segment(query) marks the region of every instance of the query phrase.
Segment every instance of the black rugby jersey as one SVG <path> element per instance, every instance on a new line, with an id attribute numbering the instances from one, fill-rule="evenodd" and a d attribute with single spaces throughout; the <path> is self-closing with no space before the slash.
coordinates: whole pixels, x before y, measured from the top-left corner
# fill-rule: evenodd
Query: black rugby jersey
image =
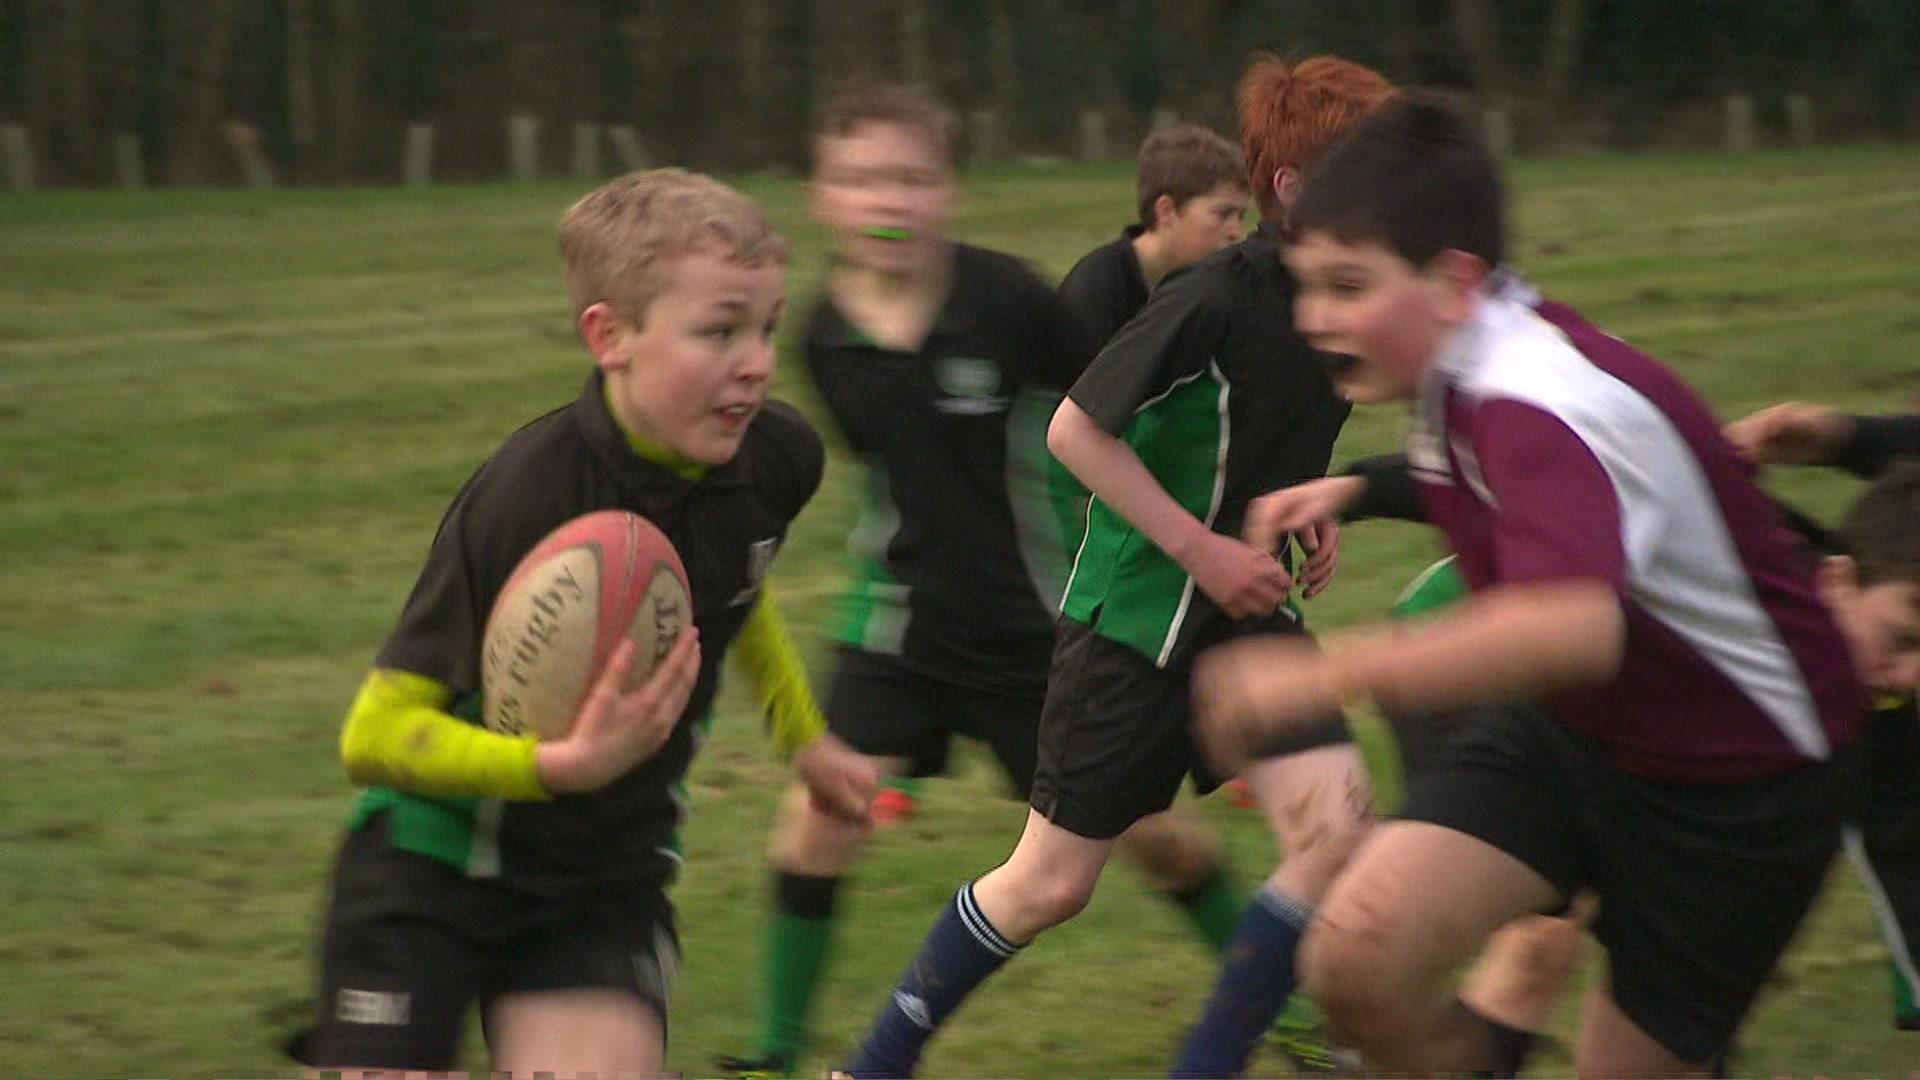
<path id="1" fill-rule="evenodd" d="M 826 296 L 815 309 L 806 334 L 805 365 L 848 446 L 867 465 L 860 521 L 849 543 L 853 577 L 831 625 L 833 638 L 848 646 L 900 658 L 909 667 L 961 685 L 1028 695 L 1043 691 L 1052 642 L 1052 626 L 1069 556 L 1066 537 L 1074 526 L 1070 481 L 1045 449 L 1045 432 L 1063 392 L 1084 366 L 1090 350 L 1076 319 L 1052 291 L 1013 256 L 956 243 L 950 291 L 921 347 L 908 353 L 872 343 Z"/>
<path id="2" fill-rule="evenodd" d="M 659 752 L 601 790 L 538 802 L 431 796 L 373 787 L 362 796 L 358 818 L 389 809 L 392 843 L 461 866 L 472 876 L 500 876 L 535 889 L 591 879 L 666 880 L 679 860 L 677 829 L 684 807 L 683 775 L 704 736 L 725 653 L 752 610 L 767 569 L 791 522 L 819 486 L 824 464 L 823 444 L 806 420 L 789 405 L 769 399 L 749 426 L 736 457 L 693 480 L 636 454 L 606 404 L 603 374 L 596 370 L 575 401 L 532 422 L 513 434 L 464 484 L 443 517 L 426 562 L 376 666 L 423 675 L 453 688 L 451 713 L 478 723 L 482 637 L 493 601 L 522 556 L 558 525 L 593 510 L 621 509 L 646 517 L 671 540 L 686 567 L 702 652 L 699 678 L 677 727 Z"/>
<path id="3" fill-rule="evenodd" d="M 1323 475 L 1351 405 L 1335 393 L 1323 358 L 1293 329 L 1295 283 L 1282 264 L 1277 239 L 1265 231 L 1169 275 L 1153 291 L 1144 309 L 1106 344 L 1068 395 L 1103 429 L 1127 442 L 1170 496 L 1215 532 L 1238 537 L 1249 500 L 1277 488 Z M 1063 613 L 1165 665 L 1233 632 L 1232 624 L 1184 570 L 1109 506 L 1095 498 L 1063 603 Z"/>
<path id="4" fill-rule="evenodd" d="M 1127 227 L 1118 238 L 1091 251 L 1080 259 L 1068 273 L 1059 286 L 1059 295 L 1080 319 L 1096 349 L 1106 342 L 1144 307 L 1151 291 L 1132 241 L 1143 233 L 1142 226 L 1136 224 Z"/>

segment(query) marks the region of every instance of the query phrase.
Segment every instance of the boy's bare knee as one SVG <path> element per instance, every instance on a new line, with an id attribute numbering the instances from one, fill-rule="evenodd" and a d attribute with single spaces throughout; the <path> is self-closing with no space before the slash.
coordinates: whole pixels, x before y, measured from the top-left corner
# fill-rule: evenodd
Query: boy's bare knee
<path id="1" fill-rule="evenodd" d="M 849 822 L 816 809 L 804 788 L 795 785 L 784 800 L 779 820 L 771 838 L 769 857 L 774 867 L 785 872 L 821 876 L 836 876 L 845 872 L 859 857 L 869 830 L 864 824 Z"/>
<path id="2" fill-rule="evenodd" d="M 1067 875 L 1048 875 L 1040 881 L 1030 897 L 1035 917 L 1047 926 L 1055 926 L 1070 920 L 1082 912 L 1091 900 L 1092 886 Z"/>
<path id="3" fill-rule="evenodd" d="M 1332 925 L 1317 921 L 1302 943 L 1298 963 L 1302 988 L 1321 1007 L 1332 1026 L 1364 1048 L 1373 1037 L 1391 1034 L 1400 1023 L 1406 1002 L 1407 978 L 1393 954 L 1387 935 L 1362 923 L 1355 925 Z"/>

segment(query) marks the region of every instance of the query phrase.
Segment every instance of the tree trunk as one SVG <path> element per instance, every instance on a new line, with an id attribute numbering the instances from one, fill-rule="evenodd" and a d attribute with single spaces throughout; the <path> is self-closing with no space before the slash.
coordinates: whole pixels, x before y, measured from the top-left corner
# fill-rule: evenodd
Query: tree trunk
<path id="1" fill-rule="evenodd" d="M 740 94 L 749 116 L 759 116 L 765 104 L 770 82 L 769 59 L 772 34 L 772 15 L 768 0 L 744 0 L 739 45 Z"/>
<path id="2" fill-rule="evenodd" d="M 933 81 L 929 54 L 930 14 L 926 0 L 900 0 L 900 51 L 903 81 L 911 85 L 931 88 Z"/>
<path id="3" fill-rule="evenodd" d="M 236 0 L 208 0 L 185 11 L 176 7 L 173 28 L 187 36 L 182 51 L 185 62 L 179 82 L 182 91 L 175 97 L 182 105 L 168 171 L 170 179 L 183 185 L 204 182 L 211 174 L 215 155 L 224 152 L 223 121 L 227 110 L 226 85 L 241 9 Z"/>
<path id="4" fill-rule="evenodd" d="M 313 72 L 313 44 L 308 0 L 286 0 L 286 90 L 288 127 L 287 134 L 295 176 L 309 167 L 316 138 L 316 108 Z"/>
<path id="5" fill-rule="evenodd" d="M 1542 54 L 1539 81 L 1539 98 L 1547 107 L 1558 106 L 1566 101 L 1588 32 L 1589 0 L 1553 0 Z"/>
<path id="6" fill-rule="evenodd" d="M 329 62 L 324 66 L 327 104 L 325 156 L 329 173 L 336 179 L 352 178 L 359 155 L 359 131 L 361 90 L 365 59 L 364 25 L 359 0 L 328 0 L 327 10 L 331 26 Z"/>
<path id="7" fill-rule="evenodd" d="M 1451 0 L 1450 13 L 1454 31 L 1466 60 L 1475 89 L 1490 102 L 1504 104 L 1513 90 L 1500 50 L 1498 18 L 1492 7 L 1491 0 Z"/>
<path id="8" fill-rule="evenodd" d="M 988 0 L 988 23 L 987 46 L 991 105 L 1000 114 L 1003 130 L 1007 130 L 1017 101 L 1017 64 L 1015 23 L 1011 5 L 1014 0 Z"/>
<path id="9" fill-rule="evenodd" d="M 60 155 L 70 176 L 90 176 L 98 157 L 96 142 L 100 139 L 93 125 L 91 88 L 87 60 L 87 0 L 62 0 L 59 33 L 60 96 L 59 117 Z"/>

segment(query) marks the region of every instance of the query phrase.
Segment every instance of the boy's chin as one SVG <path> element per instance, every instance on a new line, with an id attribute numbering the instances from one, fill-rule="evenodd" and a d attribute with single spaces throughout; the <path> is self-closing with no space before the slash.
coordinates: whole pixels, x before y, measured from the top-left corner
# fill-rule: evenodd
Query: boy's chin
<path id="1" fill-rule="evenodd" d="M 1337 393 L 1351 403 L 1361 405 L 1381 404 L 1411 396 L 1401 392 L 1379 380 L 1349 375 L 1335 378 L 1334 385 Z"/>

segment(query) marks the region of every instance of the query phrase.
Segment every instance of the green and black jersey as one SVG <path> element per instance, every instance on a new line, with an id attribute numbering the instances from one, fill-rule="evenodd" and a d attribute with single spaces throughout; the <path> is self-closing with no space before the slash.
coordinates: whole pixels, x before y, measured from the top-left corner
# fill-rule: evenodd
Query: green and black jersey
<path id="1" fill-rule="evenodd" d="M 455 864 L 473 876 L 502 877 L 540 891 L 591 880 L 666 881 L 679 860 L 677 830 L 685 806 L 683 776 L 706 731 L 723 658 L 751 611 L 773 555 L 821 480 L 825 453 L 816 432 L 792 407 L 770 400 L 752 422 L 735 458 L 693 480 L 635 454 L 606 404 L 602 376 L 597 370 L 576 400 L 516 431 L 468 480 L 445 513 L 422 571 L 375 666 L 420 674 L 454 690 L 453 714 L 478 723 L 481 639 L 494 600 L 522 556 L 558 525 L 586 513 L 610 508 L 641 514 L 661 529 L 675 546 L 687 570 L 702 653 L 700 676 L 681 720 L 662 750 L 600 791 L 533 802 L 419 795 L 376 786 L 362 794 L 355 825 L 385 809 L 392 844 Z"/>
<path id="2" fill-rule="evenodd" d="M 1100 427 L 1126 441 L 1165 490 L 1185 509 L 1220 534 L 1239 535 L 1249 500 L 1280 487 L 1323 475 L 1350 406 L 1331 386 L 1324 361 L 1292 327 L 1294 283 L 1282 265 L 1276 240 L 1264 232 L 1170 275 L 1155 288 L 1142 311 L 1111 339 L 1071 389 L 1070 396 Z M 1234 626 L 1179 565 L 1096 497 L 1063 601 L 1063 613 L 1165 665 L 1234 632 Z"/>
<path id="3" fill-rule="evenodd" d="M 834 619 L 833 637 L 846 646 L 898 658 L 910 668 L 959 685 L 1018 694 L 1038 694 L 1044 689 L 1055 609 L 1066 578 L 1069 530 L 1076 530 L 1074 488 L 1044 447 L 1052 412 L 1092 352 L 1077 321 L 1051 290 L 1011 255 L 955 244 L 951 290 L 921 348 L 905 352 L 878 345 L 848 321 L 829 297 L 815 309 L 805 337 L 806 366 L 848 446 L 867 466 L 861 519 L 850 541 L 853 578 Z"/>

